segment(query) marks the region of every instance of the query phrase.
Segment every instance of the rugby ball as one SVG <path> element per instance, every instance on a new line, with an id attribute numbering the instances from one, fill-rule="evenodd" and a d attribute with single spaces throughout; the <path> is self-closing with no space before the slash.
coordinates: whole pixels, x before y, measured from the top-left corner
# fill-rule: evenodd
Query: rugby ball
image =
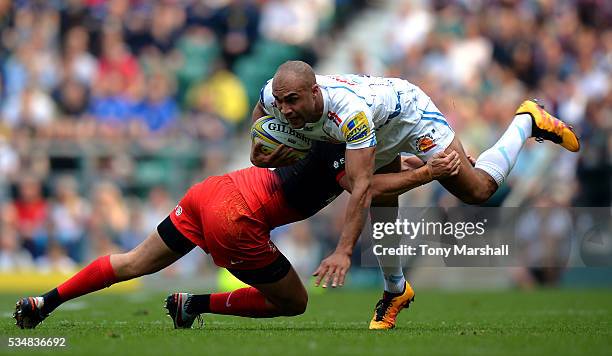
<path id="1" fill-rule="evenodd" d="M 289 124 L 282 122 L 273 116 L 269 115 L 260 118 L 254 122 L 251 128 L 251 138 L 253 143 L 262 142 L 262 149 L 264 153 L 268 154 L 272 152 L 279 146 L 283 144 L 293 149 L 291 156 L 301 159 L 306 156 L 312 145 L 311 140 L 299 132 L 292 129 Z"/>

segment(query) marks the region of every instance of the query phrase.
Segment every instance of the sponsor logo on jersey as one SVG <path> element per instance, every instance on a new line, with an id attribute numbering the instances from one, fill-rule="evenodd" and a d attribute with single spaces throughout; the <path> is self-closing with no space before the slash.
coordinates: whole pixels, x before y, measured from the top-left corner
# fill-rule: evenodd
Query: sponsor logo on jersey
<path id="1" fill-rule="evenodd" d="M 435 142 L 431 134 L 426 134 L 419 137 L 416 142 L 417 151 L 425 153 L 436 146 Z"/>
<path id="2" fill-rule="evenodd" d="M 341 119 L 340 118 L 336 113 L 332 111 L 328 111 L 327 116 L 337 127 L 339 127 L 341 123 Z"/>
<path id="3" fill-rule="evenodd" d="M 178 204 L 175 208 L 175 214 L 177 217 L 181 215 L 183 210 L 181 206 L 179 205 Z"/>
<path id="4" fill-rule="evenodd" d="M 358 142 L 370 135 L 370 129 L 367 118 L 364 112 L 359 112 L 342 127 L 342 132 L 345 138 L 347 143 L 353 143 Z"/>

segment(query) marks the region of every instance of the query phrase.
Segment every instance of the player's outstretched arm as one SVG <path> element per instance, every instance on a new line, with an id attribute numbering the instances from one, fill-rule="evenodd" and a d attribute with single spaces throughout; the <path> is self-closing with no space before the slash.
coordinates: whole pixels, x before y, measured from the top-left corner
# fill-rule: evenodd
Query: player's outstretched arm
<path id="1" fill-rule="evenodd" d="M 433 181 L 457 175 L 460 168 L 460 161 L 459 154 L 454 151 L 447 154 L 442 151 L 435 154 L 426 164 L 419 167 L 414 162 L 410 161 L 413 157 L 402 157 L 402 171 L 398 173 L 378 174 L 374 175 L 372 179 L 372 196 L 377 197 L 385 195 L 399 195 L 410 190 Z M 417 157 L 416 161 L 421 162 Z"/>
<path id="2" fill-rule="evenodd" d="M 397 173 L 375 174 L 372 179 L 372 198 L 375 198 L 386 195 L 399 195 L 405 192 L 435 180 L 443 179 L 458 174 L 460 165 L 459 155 L 454 151 L 448 154 L 441 152 L 433 156 L 433 158 L 425 164 L 415 156 L 407 157 L 402 157 L 402 171 Z M 347 178 L 344 175 L 339 182 L 340 186 L 350 193 L 351 188 Z M 472 162 L 474 160 L 468 156 Z"/>
<path id="3" fill-rule="evenodd" d="M 349 184 L 352 189 L 351 195 L 347 206 L 344 227 L 340 239 L 334 252 L 329 256 L 323 260 L 313 275 L 317 277 L 314 285 L 319 286 L 322 281 L 324 289 L 331 282 L 332 287 L 342 286 L 351 263 L 350 259 L 352 255 L 354 247 L 361 233 L 365 220 L 365 215 L 370 205 L 371 199 L 371 184 L 374 166 L 375 147 L 371 147 L 361 149 L 347 150 L 345 155 L 346 159 L 345 169 Z"/>
<path id="4" fill-rule="evenodd" d="M 375 147 L 359 149 L 347 149 L 345 155 L 346 161 L 345 166 L 346 176 L 352 189 L 350 197 L 347 206 L 345 218 L 345 222 L 338 245 L 337 250 L 342 250 L 351 253 L 365 222 L 365 217 L 371 202 L 371 187 L 374 168 Z"/>

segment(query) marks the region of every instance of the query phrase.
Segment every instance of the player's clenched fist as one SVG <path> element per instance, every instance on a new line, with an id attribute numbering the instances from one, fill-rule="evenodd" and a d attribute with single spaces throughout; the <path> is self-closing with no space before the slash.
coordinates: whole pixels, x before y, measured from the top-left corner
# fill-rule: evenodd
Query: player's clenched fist
<path id="1" fill-rule="evenodd" d="M 331 283 L 331 287 L 343 286 L 346 274 L 350 267 L 351 263 L 350 256 L 344 252 L 335 251 L 335 252 L 323 260 L 313 275 L 317 277 L 315 281 L 315 286 L 319 286 L 323 280 L 322 288 L 326 288 Z"/>

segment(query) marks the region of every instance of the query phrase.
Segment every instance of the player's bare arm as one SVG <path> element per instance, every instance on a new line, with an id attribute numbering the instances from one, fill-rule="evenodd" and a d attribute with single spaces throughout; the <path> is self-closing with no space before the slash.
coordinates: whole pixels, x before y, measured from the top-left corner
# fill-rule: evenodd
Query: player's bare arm
<path id="1" fill-rule="evenodd" d="M 263 116 L 267 115 L 263 107 L 260 102 L 257 102 L 252 112 L 252 123 L 253 123 Z"/>
<path id="2" fill-rule="evenodd" d="M 345 219 L 345 224 L 339 241 L 335 250 L 330 256 L 323 260 L 318 268 L 313 275 L 317 277 L 315 284 L 318 287 L 322 280 L 324 289 L 331 282 L 331 287 L 342 286 L 344 283 L 345 277 L 350 265 L 350 258 L 357 240 L 362 230 L 365 219 L 365 215 L 372 199 L 371 192 L 372 177 L 374 168 L 374 163 L 375 147 L 352 150 L 347 150 L 345 155 L 346 161 L 345 169 L 349 184 L 352 188 L 352 192 L 347 207 Z"/>
<path id="3" fill-rule="evenodd" d="M 375 174 L 372 178 L 372 198 L 388 195 L 399 195 L 410 190 L 435 180 L 443 179 L 458 174 L 460 167 L 460 162 L 459 155 L 454 151 L 449 154 L 442 152 L 438 153 L 429 161 L 425 164 L 415 156 L 405 157 L 401 158 L 402 171 L 398 173 Z M 350 193 L 352 189 L 346 176 L 343 176 L 339 182 L 343 189 Z"/>

